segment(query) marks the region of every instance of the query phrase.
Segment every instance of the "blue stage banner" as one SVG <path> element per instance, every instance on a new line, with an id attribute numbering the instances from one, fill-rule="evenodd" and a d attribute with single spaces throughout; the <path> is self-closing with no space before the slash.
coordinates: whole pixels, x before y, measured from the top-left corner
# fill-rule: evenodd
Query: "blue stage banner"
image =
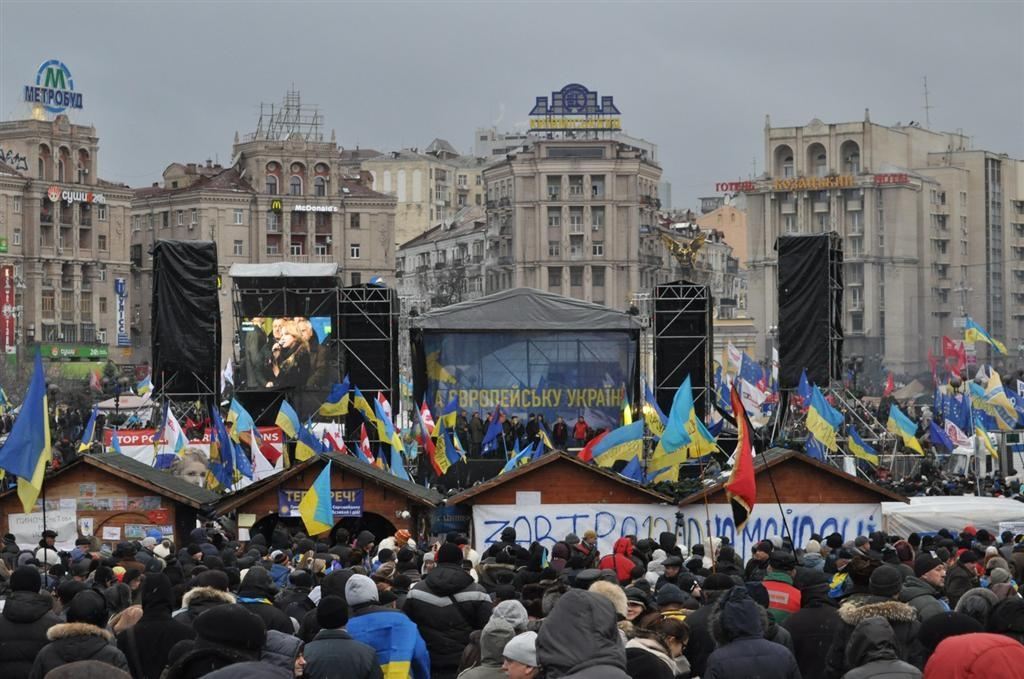
<path id="1" fill-rule="evenodd" d="M 335 517 L 362 517 L 364 501 L 362 489 L 332 489 L 332 512 Z M 289 489 L 279 488 L 279 508 L 278 512 L 280 517 L 299 517 L 299 505 L 308 489 Z"/>
<path id="2" fill-rule="evenodd" d="M 453 397 L 458 396 L 460 409 L 486 417 L 498 404 L 506 415 L 518 415 L 524 422 L 530 413 L 543 415 L 549 428 L 560 415 L 571 426 L 581 414 L 593 429 L 619 426 L 625 394 L 634 392 L 636 352 L 634 341 L 629 333 L 596 331 L 591 333 L 522 332 L 518 333 L 424 333 L 427 382 L 426 398 L 436 416 Z"/>

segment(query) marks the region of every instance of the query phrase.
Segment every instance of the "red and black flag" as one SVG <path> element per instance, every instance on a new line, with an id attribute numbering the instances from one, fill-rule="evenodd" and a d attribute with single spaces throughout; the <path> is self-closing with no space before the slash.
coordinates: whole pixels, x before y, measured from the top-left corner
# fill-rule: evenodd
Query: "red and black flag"
<path id="1" fill-rule="evenodd" d="M 732 472 L 728 481 L 725 485 L 726 494 L 732 509 L 735 527 L 737 531 L 741 530 L 753 511 L 756 498 L 756 487 L 754 469 L 754 449 L 750 423 L 740 397 L 740 388 L 732 388 L 731 393 L 732 407 L 735 414 L 738 431 L 738 439 L 735 452 Z"/>

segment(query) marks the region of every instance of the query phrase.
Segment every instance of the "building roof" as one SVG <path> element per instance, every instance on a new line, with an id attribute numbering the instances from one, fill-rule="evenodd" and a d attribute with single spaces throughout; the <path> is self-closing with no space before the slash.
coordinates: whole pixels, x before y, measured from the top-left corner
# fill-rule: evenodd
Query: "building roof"
<path id="1" fill-rule="evenodd" d="M 451 331 L 466 330 L 500 332 L 521 331 L 583 332 L 588 331 L 639 331 L 641 326 L 637 317 L 596 304 L 532 288 L 515 288 L 434 310 L 412 319 L 413 327 L 423 330 L 438 330 Z"/>
<path id="2" fill-rule="evenodd" d="M 755 456 L 755 476 L 759 475 L 766 470 L 774 468 L 785 463 L 798 464 L 804 464 L 836 477 L 841 482 L 856 485 L 879 496 L 880 501 L 884 500 L 900 502 L 908 502 L 907 498 L 895 492 L 847 473 L 831 465 L 823 463 L 813 459 L 801 452 L 789 449 L 779 448 L 773 448 Z M 679 505 L 685 505 L 701 502 L 717 493 L 723 492 L 727 481 L 723 480 L 686 497 L 680 501 Z"/>
<path id="3" fill-rule="evenodd" d="M 224 514 L 235 510 L 251 498 L 273 488 L 319 461 L 328 460 L 350 473 L 386 487 L 411 500 L 430 507 L 436 506 L 443 498 L 437 491 L 398 478 L 387 472 L 365 462 L 360 461 L 351 456 L 334 452 L 327 452 L 301 462 L 296 463 L 284 471 L 261 480 L 223 497 L 217 505 L 217 513 Z"/>
<path id="4" fill-rule="evenodd" d="M 486 214 L 483 206 L 465 206 L 457 212 L 450 225 L 439 224 L 418 235 L 405 243 L 399 246 L 399 252 L 403 249 L 417 246 L 427 243 L 449 239 L 477 230 L 486 229 Z"/>
<path id="5" fill-rule="evenodd" d="M 156 469 L 125 455 L 114 453 L 90 454 L 80 456 L 70 463 L 45 475 L 44 485 L 48 479 L 67 473 L 84 465 L 97 468 L 175 501 L 198 509 L 212 506 L 221 497 L 218 493 L 192 484 L 166 471 Z M 0 498 L 15 492 L 16 488 L 12 487 L 0 493 Z"/>
<path id="6" fill-rule="evenodd" d="M 395 201 L 395 197 L 390 195 L 375 191 L 357 179 L 351 178 L 343 178 L 339 180 L 339 189 L 345 197 L 364 198 L 368 198 L 380 200 Z"/>
<path id="7" fill-rule="evenodd" d="M 0 160 L 0 174 L 13 176 L 17 177 L 24 178 L 23 174 L 7 163 Z"/>
<path id="8" fill-rule="evenodd" d="M 574 455 L 561 451 L 553 451 L 523 466 L 462 491 L 448 498 L 446 504 L 450 506 L 466 502 L 479 495 L 502 485 L 516 481 L 552 464 L 569 464 L 574 465 L 590 474 L 602 476 L 623 486 L 650 496 L 652 502 L 671 503 L 672 498 L 647 487 L 633 482 L 607 469 L 581 461 Z"/>
<path id="9" fill-rule="evenodd" d="M 158 185 L 134 190 L 134 198 L 141 199 L 203 191 L 225 191 L 251 193 L 255 192 L 249 181 L 233 168 L 227 168 L 215 174 L 210 175 L 203 173 L 193 182 L 186 187 L 168 189 Z"/>
<path id="10" fill-rule="evenodd" d="M 444 139 L 439 138 L 435 138 L 428 146 L 424 152 L 428 154 L 451 154 L 457 156 L 461 154 L 453 147 L 451 143 Z"/>
<path id="11" fill-rule="evenodd" d="M 369 149 L 356 148 L 352 149 L 341 149 L 339 152 L 339 158 L 344 161 L 359 161 L 380 156 L 381 152 L 374 149 Z"/>

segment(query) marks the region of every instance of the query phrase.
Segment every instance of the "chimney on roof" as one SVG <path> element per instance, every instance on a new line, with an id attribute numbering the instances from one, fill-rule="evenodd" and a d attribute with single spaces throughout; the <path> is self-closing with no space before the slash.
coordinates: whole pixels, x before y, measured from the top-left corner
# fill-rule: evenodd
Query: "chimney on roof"
<path id="1" fill-rule="evenodd" d="M 364 170 L 360 169 L 358 175 L 358 183 L 368 188 L 372 188 L 373 182 L 373 176 L 368 170 Z"/>
<path id="2" fill-rule="evenodd" d="M 213 163 L 212 159 L 208 159 L 210 158 L 206 159 L 206 167 L 208 168 L 212 168 Z"/>
<path id="3" fill-rule="evenodd" d="M 157 188 L 159 187 L 159 183 L 157 182 L 153 182 L 152 185 L 153 188 Z"/>
<path id="4" fill-rule="evenodd" d="M 195 174 L 197 169 L 197 164 L 195 163 L 188 163 L 187 166 L 187 174 Z"/>

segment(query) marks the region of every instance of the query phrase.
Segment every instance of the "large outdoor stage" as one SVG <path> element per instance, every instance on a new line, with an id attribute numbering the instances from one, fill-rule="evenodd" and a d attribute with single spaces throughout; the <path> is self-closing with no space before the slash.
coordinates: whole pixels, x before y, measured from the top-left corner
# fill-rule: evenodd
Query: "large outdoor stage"
<path id="1" fill-rule="evenodd" d="M 516 416 L 525 424 L 530 414 L 543 416 L 549 430 L 561 416 L 571 429 L 581 415 L 594 430 L 619 426 L 624 398 L 636 403 L 639 385 L 638 349 L 641 325 L 637 317 L 586 302 L 534 289 L 518 288 L 435 310 L 410 321 L 415 401 L 425 400 L 436 414 L 457 395 L 460 409 L 484 418 L 498 407 L 509 418 Z M 461 485 L 495 475 L 505 461 L 504 450 L 496 453 L 470 456 L 468 473 L 458 465 Z"/>

